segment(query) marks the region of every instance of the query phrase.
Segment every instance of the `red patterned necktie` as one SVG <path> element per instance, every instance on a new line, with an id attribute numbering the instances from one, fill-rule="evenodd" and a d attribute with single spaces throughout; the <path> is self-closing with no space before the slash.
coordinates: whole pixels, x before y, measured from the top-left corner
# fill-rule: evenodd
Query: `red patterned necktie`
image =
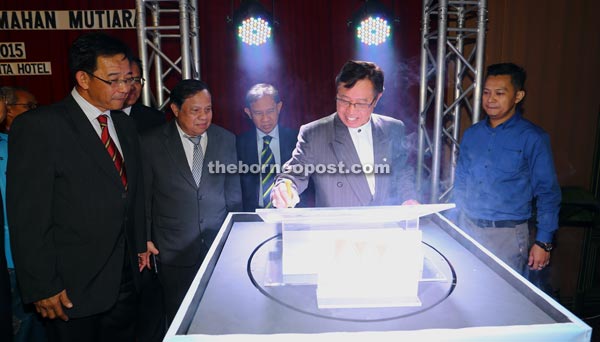
<path id="1" fill-rule="evenodd" d="M 108 116 L 103 114 L 97 117 L 100 124 L 101 130 L 101 139 L 119 174 L 123 185 L 127 191 L 127 180 L 125 168 L 124 161 L 121 155 L 109 133 L 108 125 L 107 124 Z"/>

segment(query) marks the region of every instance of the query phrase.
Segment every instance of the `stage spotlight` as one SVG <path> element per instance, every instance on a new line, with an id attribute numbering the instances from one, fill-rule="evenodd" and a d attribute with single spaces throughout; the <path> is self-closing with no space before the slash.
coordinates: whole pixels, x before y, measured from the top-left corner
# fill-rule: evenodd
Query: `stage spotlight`
<path id="1" fill-rule="evenodd" d="M 385 19 L 378 17 L 373 17 L 371 16 L 366 19 L 362 20 L 360 24 L 357 28 L 357 36 L 364 44 L 371 45 L 379 45 L 383 43 L 390 37 L 391 31 L 391 27 Z"/>
<path id="2" fill-rule="evenodd" d="M 244 20 L 238 27 L 238 37 L 245 43 L 251 45 L 260 45 L 266 43 L 271 36 L 271 27 L 267 21 L 261 18 L 250 17 Z"/>
<path id="3" fill-rule="evenodd" d="M 385 6 L 375 0 L 367 0 L 353 16 L 348 25 L 355 25 L 357 38 L 363 43 L 370 46 L 373 45 L 379 45 L 385 43 L 391 35 L 392 28 L 390 27 L 393 20 L 392 16 Z"/>
<path id="4" fill-rule="evenodd" d="M 259 46 L 267 42 L 272 37 L 272 16 L 258 1 L 252 0 L 245 0 L 233 14 L 233 23 L 236 28 L 238 37 L 245 43 L 249 45 Z"/>

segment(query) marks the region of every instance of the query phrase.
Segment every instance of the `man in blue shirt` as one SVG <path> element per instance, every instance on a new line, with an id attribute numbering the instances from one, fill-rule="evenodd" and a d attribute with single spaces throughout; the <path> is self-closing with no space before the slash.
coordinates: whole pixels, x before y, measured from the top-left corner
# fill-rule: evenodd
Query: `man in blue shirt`
<path id="1" fill-rule="evenodd" d="M 1 198 L 0 207 L 0 223 L 3 227 L 3 251 L 0 255 L 2 268 L 1 273 L 6 268 L 8 276 L 8 288 L 9 298 L 0 297 L 1 308 L 0 319 L 0 340 L 5 341 L 21 342 L 28 341 L 43 342 L 47 340 L 46 334 L 42 319 L 35 311 L 33 305 L 23 303 L 17 283 L 14 263 L 11 250 L 8 223 L 6 214 L 6 172 L 8 157 L 8 133 L 0 133 L 0 194 Z M 6 129 L 11 126 L 5 123 L 12 114 L 12 119 L 30 109 L 34 109 L 37 105 L 34 96 L 23 88 L 4 86 L 0 88 L 0 125 Z M 10 336 L 5 340 L 2 328 L 7 321 L 10 329 Z M 5 308 L 8 307 L 8 317 L 3 316 Z M 0 289 L 4 290 L 5 283 L 1 280 Z M 4 277 L 4 272 L 0 277 Z"/>
<path id="2" fill-rule="evenodd" d="M 488 116 L 486 120 L 480 121 L 465 131 L 460 147 L 454 187 L 454 198 L 459 209 L 458 223 L 460 227 L 519 273 L 526 275 L 528 265 L 530 270 L 541 270 L 549 263 L 553 236 L 558 226 L 558 216 L 561 196 L 553 161 L 549 138 L 542 128 L 523 118 L 519 107 L 525 95 L 524 85 L 526 74 L 523 68 L 511 63 L 505 63 L 488 66 L 482 99 L 482 106 Z M 537 211 L 537 227 L 535 241 L 530 248 L 528 222 L 532 216 L 534 200 Z"/>
<path id="3" fill-rule="evenodd" d="M 7 267 L 7 260 L 5 257 L 5 243 L 8 247 L 7 239 L 5 237 L 6 231 L 3 231 L 0 241 L 0 339 L 10 341 L 12 338 L 12 317 L 11 294 L 9 275 Z M 0 86 L 0 122 L 4 120 L 6 116 L 6 97 L 2 88 Z M 2 206 L 0 213 L 1 222 L 4 222 L 4 190 L 6 189 L 0 189 L 1 193 L 0 198 Z M 5 160 L 6 153 L 0 155 L 0 162 Z M 2 153 L 2 137 L 0 134 L 0 153 Z"/>

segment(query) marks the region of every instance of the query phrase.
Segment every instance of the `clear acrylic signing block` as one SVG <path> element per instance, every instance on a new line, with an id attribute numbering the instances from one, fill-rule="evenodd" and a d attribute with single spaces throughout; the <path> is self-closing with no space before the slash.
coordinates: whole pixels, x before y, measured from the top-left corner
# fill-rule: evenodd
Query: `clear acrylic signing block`
<path id="1" fill-rule="evenodd" d="M 265 222 L 281 223 L 282 234 L 281 279 L 285 285 L 317 285 L 318 308 L 348 308 L 398 306 L 420 306 L 420 301 L 417 295 L 418 284 L 423 274 L 424 257 L 419 226 L 419 217 L 453 207 L 453 203 L 438 205 L 389 206 L 381 207 L 325 208 L 298 209 L 256 210 Z M 429 278 L 439 278 L 435 272 L 427 272 Z"/>
<path id="2" fill-rule="evenodd" d="M 353 236 L 357 239 L 361 238 L 368 242 L 369 235 L 377 231 L 392 233 L 396 231 L 404 231 L 402 224 L 372 224 L 358 223 L 322 224 L 317 226 L 283 222 L 282 227 L 282 267 L 283 281 L 287 284 L 316 284 L 320 268 L 334 250 L 340 247 L 339 243 L 343 242 L 349 236 Z"/>
<path id="3" fill-rule="evenodd" d="M 403 223 L 405 228 L 418 228 L 418 218 L 455 207 L 453 203 L 447 204 L 434 204 L 391 206 L 350 207 L 330 208 L 297 208 L 275 209 L 257 209 L 256 212 L 265 222 L 272 223 L 290 223 L 305 224 L 313 226 L 347 223 L 357 224 L 362 223 L 370 224 L 375 223 Z"/>
<path id="4" fill-rule="evenodd" d="M 420 230 L 396 228 L 372 228 L 329 231 L 328 242 L 329 246 L 325 251 L 325 255 L 318 270 L 317 289 L 318 308 L 342 308 L 420 306 L 421 302 L 418 297 L 418 286 L 423 267 L 423 250 L 421 246 L 422 235 Z"/>

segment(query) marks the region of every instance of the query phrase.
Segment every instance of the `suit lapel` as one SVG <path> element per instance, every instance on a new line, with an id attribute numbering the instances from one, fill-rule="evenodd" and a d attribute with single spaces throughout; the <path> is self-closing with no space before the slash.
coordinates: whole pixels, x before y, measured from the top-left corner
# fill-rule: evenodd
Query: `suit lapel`
<path id="1" fill-rule="evenodd" d="M 87 154 L 96 162 L 101 170 L 118 186 L 122 188 L 123 186 L 121 180 L 113 162 L 110 157 L 100 138 L 92 126 L 87 117 L 72 96 L 69 96 L 66 102 L 69 118 L 72 123 L 75 134 L 79 137 L 78 141 L 83 149 L 88 152 Z"/>
<path id="2" fill-rule="evenodd" d="M 173 120 L 171 123 L 165 126 L 163 132 L 165 136 L 166 149 L 173 160 L 176 167 L 181 174 L 192 187 L 196 188 L 197 186 L 189 166 L 183 147 L 179 132 L 176 126 L 176 120 Z"/>
<path id="3" fill-rule="evenodd" d="M 213 162 L 220 160 L 219 156 L 221 153 L 221 145 L 218 143 L 222 140 L 218 131 L 214 129 L 211 124 L 206 132 L 207 136 L 207 146 L 204 158 L 202 169 L 202 175 L 199 186 L 201 188 L 207 187 L 211 186 L 210 174 L 208 170 L 208 163 Z"/>
<path id="4" fill-rule="evenodd" d="M 355 148 L 351 137 L 347 127 L 343 124 L 336 114 L 334 118 L 333 126 L 335 139 L 332 143 L 333 150 L 339 162 L 343 162 L 346 168 L 350 168 L 353 165 L 361 165 L 361 163 Z M 368 205 L 372 196 L 365 176 L 352 175 L 349 177 L 345 177 L 348 183 L 356 194 L 362 205 Z"/>
<path id="5" fill-rule="evenodd" d="M 136 156 L 133 149 L 134 143 L 131 139 L 137 139 L 138 137 L 136 132 L 129 131 L 125 128 L 127 124 L 126 124 L 125 120 L 130 120 L 124 112 L 120 111 L 111 111 L 111 115 L 118 137 L 124 161 L 126 175 L 128 184 L 135 184 L 136 180 L 135 178 L 137 174 L 136 169 L 139 167 L 136 163 Z"/>
<path id="6" fill-rule="evenodd" d="M 249 134 L 250 140 L 245 143 L 246 155 L 249 156 L 249 160 L 247 161 L 247 165 L 260 164 L 259 157 L 257 146 L 257 132 L 256 128 L 252 128 L 252 134 Z M 255 202 L 259 197 L 260 192 L 261 194 L 260 186 L 260 173 L 249 173 L 252 180 L 252 188 L 253 192 L 251 195 Z"/>
<path id="7" fill-rule="evenodd" d="M 297 138 L 293 131 L 284 127 L 279 126 L 280 132 L 280 141 L 281 139 L 280 150 L 281 164 L 284 164 L 291 156 L 296 144 Z"/>
<path id="8" fill-rule="evenodd" d="M 257 146 L 257 135 L 256 128 L 252 129 L 252 134 L 250 134 L 250 138 L 251 138 L 245 145 L 244 143 L 244 148 L 246 149 L 247 155 L 251 158 L 248 160 L 248 164 L 255 164 L 259 163 L 258 153 Z"/>
<path id="9" fill-rule="evenodd" d="M 383 122 L 376 114 L 372 114 L 371 118 L 372 126 L 372 131 L 374 154 L 374 164 L 391 164 L 391 157 L 389 147 L 391 146 L 390 139 L 383 126 Z M 375 198 L 385 198 L 384 194 L 388 191 L 393 184 L 390 184 L 390 177 L 383 176 L 375 174 Z"/>

